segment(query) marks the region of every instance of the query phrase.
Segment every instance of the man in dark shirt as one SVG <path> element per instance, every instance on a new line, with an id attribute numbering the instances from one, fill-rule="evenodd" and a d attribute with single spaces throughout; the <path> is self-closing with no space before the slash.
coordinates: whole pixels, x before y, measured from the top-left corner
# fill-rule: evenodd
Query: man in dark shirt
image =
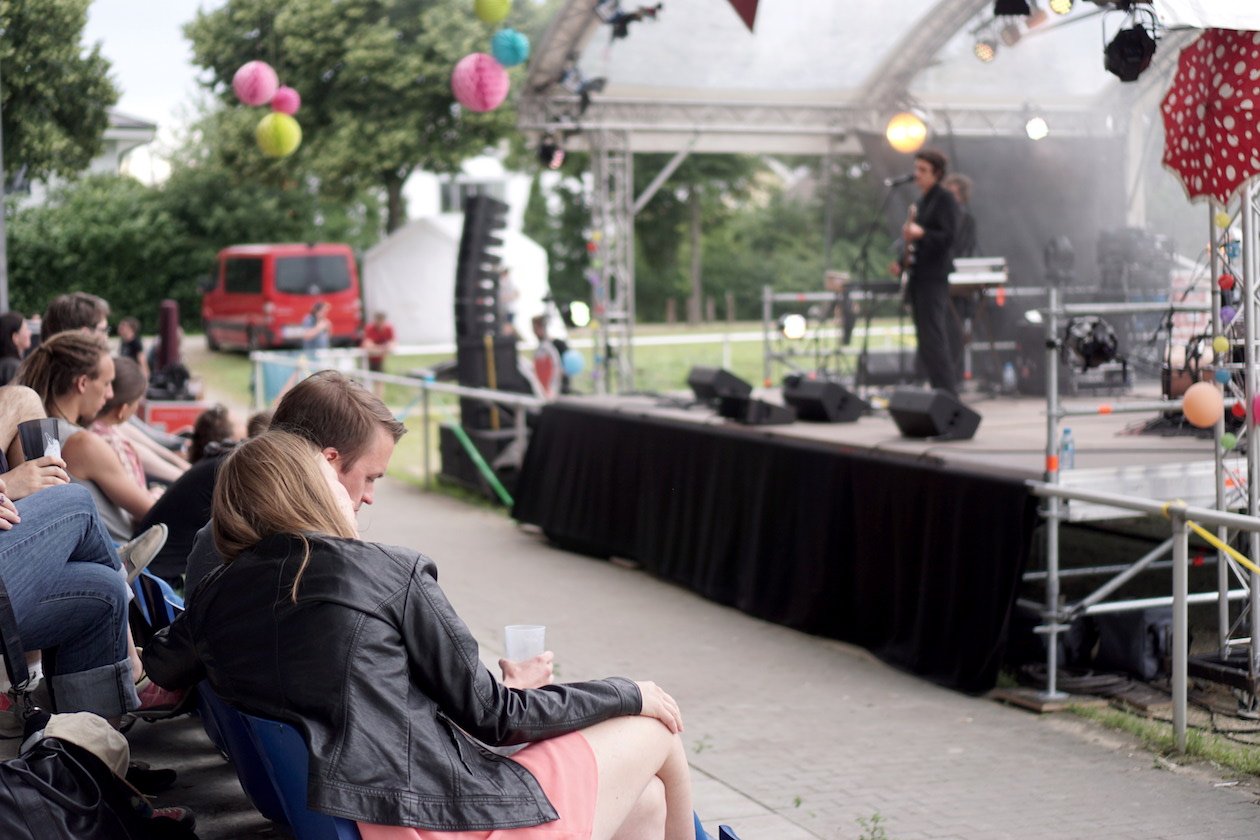
<path id="1" fill-rule="evenodd" d="M 914 218 L 902 227 L 903 242 L 907 243 L 908 295 L 917 336 L 919 361 L 932 387 L 957 395 L 956 365 L 951 348 L 956 345 L 951 336 L 958 327 L 950 305 L 948 276 L 953 266 L 953 248 L 961 215 L 956 199 L 939 183 L 946 173 L 947 161 L 943 153 L 926 148 L 915 155 L 914 178 L 921 195 L 915 206 Z"/>

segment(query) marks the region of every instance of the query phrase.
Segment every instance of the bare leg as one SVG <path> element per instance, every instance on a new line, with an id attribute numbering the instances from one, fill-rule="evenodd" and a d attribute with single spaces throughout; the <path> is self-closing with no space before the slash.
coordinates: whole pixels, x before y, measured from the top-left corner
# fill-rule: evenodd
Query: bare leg
<path id="1" fill-rule="evenodd" d="M 655 831 L 641 836 L 659 836 L 659 821 L 652 827 L 653 809 L 639 804 L 647 787 L 657 779 L 663 787 L 665 806 L 665 840 L 694 840 L 694 828 L 689 771 L 682 742 L 655 719 L 634 716 L 616 718 L 581 731 L 595 754 L 599 775 L 593 840 L 609 840 L 614 837 L 639 837 L 635 832 Z M 647 822 L 641 827 L 628 822 L 635 815 Z"/>
<path id="2" fill-rule="evenodd" d="M 666 808 L 664 785 L 658 777 L 652 777 L 621 827 L 613 837 L 613 840 L 658 840 L 663 834 L 665 824 Z"/>
<path id="3" fill-rule="evenodd" d="M 0 389 L 0 449 L 4 450 L 11 468 L 26 462 L 17 433 L 17 425 L 31 419 L 39 419 L 47 416 L 44 407 L 37 394 L 29 388 L 16 385 L 8 385 Z"/>

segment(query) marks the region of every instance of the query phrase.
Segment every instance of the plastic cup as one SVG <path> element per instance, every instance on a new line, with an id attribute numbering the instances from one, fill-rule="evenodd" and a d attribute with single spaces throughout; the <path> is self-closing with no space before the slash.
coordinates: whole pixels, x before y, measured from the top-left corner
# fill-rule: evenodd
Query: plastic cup
<path id="1" fill-rule="evenodd" d="M 545 651 L 545 625 L 506 625 L 504 629 L 505 653 L 506 659 L 517 662 L 529 659 L 539 655 Z"/>
<path id="2" fill-rule="evenodd" d="M 18 425 L 18 432 L 24 456 L 28 460 L 34 460 L 49 455 L 55 455 L 60 457 L 60 445 L 57 420 L 52 418 L 40 418 L 26 421 Z"/>

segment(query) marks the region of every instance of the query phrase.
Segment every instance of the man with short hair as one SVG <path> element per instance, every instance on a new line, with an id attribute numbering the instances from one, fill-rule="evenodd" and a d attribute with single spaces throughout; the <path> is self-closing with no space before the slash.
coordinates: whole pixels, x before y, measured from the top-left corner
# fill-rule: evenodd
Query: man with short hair
<path id="1" fill-rule="evenodd" d="M 375 481 L 384 476 L 396 444 L 406 430 L 379 398 L 340 372 L 325 370 L 312 375 L 289 390 L 275 407 L 270 427 L 299 435 L 319 447 L 350 496 L 356 511 L 363 505 L 374 503 Z M 211 529 L 208 524 L 198 534 L 188 559 L 185 588 L 186 600 L 191 600 L 202 579 L 222 562 L 213 544 Z"/>
<path id="2" fill-rule="evenodd" d="M 57 296 L 49 303 L 41 322 L 41 341 L 46 340 L 57 333 L 74 330 L 80 330 L 106 335 L 108 331 L 109 305 L 103 298 L 85 292 L 77 291 Z"/>

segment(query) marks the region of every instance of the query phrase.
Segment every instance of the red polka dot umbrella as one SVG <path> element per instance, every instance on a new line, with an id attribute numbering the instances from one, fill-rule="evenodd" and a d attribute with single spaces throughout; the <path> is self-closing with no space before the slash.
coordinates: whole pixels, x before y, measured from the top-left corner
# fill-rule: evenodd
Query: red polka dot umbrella
<path id="1" fill-rule="evenodd" d="M 1225 204 L 1244 182 L 1260 172 L 1260 32 L 1209 29 L 1180 53 L 1176 75 L 1161 107 L 1166 136 L 1163 163 L 1180 178 L 1191 200 L 1209 196 Z"/>

